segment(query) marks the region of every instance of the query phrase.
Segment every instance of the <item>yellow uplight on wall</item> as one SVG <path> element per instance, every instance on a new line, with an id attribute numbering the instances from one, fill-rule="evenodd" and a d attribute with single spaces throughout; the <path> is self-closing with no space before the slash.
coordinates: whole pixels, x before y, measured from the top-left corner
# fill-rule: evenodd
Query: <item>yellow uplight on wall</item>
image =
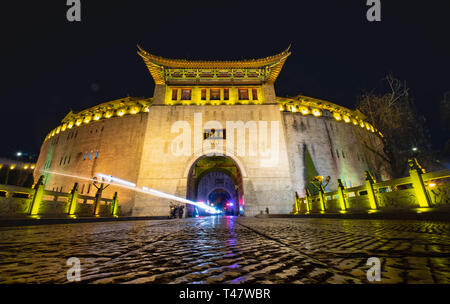
<path id="1" fill-rule="evenodd" d="M 112 111 L 107 111 L 104 116 L 106 117 L 104 118 L 108 118 L 107 119 L 111 117 L 112 117 L 113 113 Z"/>
<path id="2" fill-rule="evenodd" d="M 34 170 L 35 169 L 35 165 L 32 165 L 31 164 L 30 169 Z"/>
<path id="3" fill-rule="evenodd" d="M 24 168 L 26 170 L 30 167 L 28 165 L 24 165 L 23 169 Z"/>
<path id="4" fill-rule="evenodd" d="M 137 114 L 139 111 L 141 109 L 137 106 L 133 106 L 135 107 L 131 107 L 130 112 L 132 114 Z"/>
<path id="5" fill-rule="evenodd" d="M 15 165 L 11 165 L 10 168 L 10 170 L 14 170 L 16 166 Z"/>
<path id="6" fill-rule="evenodd" d="M 75 122 L 69 122 L 67 127 L 70 129 L 73 127 L 74 123 Z"/>
<path id="7" fill-rule="evenodd" d="M 363 121 L 360 121 L 360 127 L 363 128 L 365 127 L 365 125 Z"/>
<path id="8" fill-rule="evenodd" d="M 301 110 L 300 110 L 303 115 L 306 115 L 310 113 L 309 109 L 305 107 L 302 107 Z"/>
<path id="9" fill-rule="evenodd" d="M 62 125 L 61 131 L 63 131 L 64 132 L 67 128 L 67 124 L 63 124 L 63 127 Z"/>
<path id="10" fill-rule="evenodd" d="M 78 119 L 75 124 L 76 126 L 80 126 L 82 123 L 82 119 Z"/>
<path id="11" fill-rule="evenodd" d="M 117 111 L 117 115 L 121 117 L 122 116 L 125 114 L 125 110 L 123 109 L 121 109 Z"/>
<path id="12" fill-rule="evenodd" d="M 340 114 L 335 112 L 334 114 L 333 112 L 333 117 L 338 121 L 342 120 L 341 119 L 341 115 Z"/>
<path id="13" fill-rule="evenodd" d="M 319 109 L 314 109 L 313 108 L 312 113 L 315 117 L 317 117 L 321 116 L 322 113 L 321 112 Z"/>
<path id="14" fill-rule="evenodd" d="M 56 130 L 56 134 L 59 134 L 61 129 L 61 127 L 58 127 Z"/>
<path id="15" fill-rule="evenodd" d="M 96 121 L 98 121 L 101 117 L 102 116 L 101 113 L 97 113 L 95 114 L 93 119 Z"/>
<path id="16" fill-rule="evenodd" d="M 88 123 L 90 122 L 92 117 L 90 115 L 85 117 L 83 122 L 87 124 Z"/>
<path id="17" fill-rule="evenodd" d="M 349 123 L 351 121 L 349 117 L 346 115 L 345 116 L 344 114 L 343 119 L 345 122 L 345 123 Z"/>

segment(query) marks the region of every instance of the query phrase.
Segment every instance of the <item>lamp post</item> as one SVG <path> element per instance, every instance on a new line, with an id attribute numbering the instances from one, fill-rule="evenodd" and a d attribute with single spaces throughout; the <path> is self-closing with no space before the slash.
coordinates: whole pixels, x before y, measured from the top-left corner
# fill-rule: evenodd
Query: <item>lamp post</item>
<path id="1" fill-rule="evenodd" d="M 93 181 L 93 186 L 97 188 L 97 192 L 96 192 L 94 204 L 94 216 L 98 216 L 99 214 L 99 212 L 101 200 L 103 190 L 105 190 L 110 184 L 105 185 L 104 182 L 104 180 L 106 179 L 102 178 L 102 181 L 99 186 L 98 184 L 97 177 L 93 177 L 94 183 Z"/>

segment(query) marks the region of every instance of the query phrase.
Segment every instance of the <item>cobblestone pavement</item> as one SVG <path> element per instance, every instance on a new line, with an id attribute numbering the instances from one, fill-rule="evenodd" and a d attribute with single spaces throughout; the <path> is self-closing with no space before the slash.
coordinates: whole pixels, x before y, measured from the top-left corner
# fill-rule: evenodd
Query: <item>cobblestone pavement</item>
<path id="1" fill-rule="evenodd" d="M 365 272 L 370 268 L 366 264 L 368 257 L 379 257 L 382 264 L 381 283 L 450 283 L 450 224 L 437 222 L 377 220 L 299 219 L 272 219 L 216 217 L 194 219 L 96 223 L 0 228 L 0 283 L 66 283 L 67 259 L 75 256 L 81 260 L 81 280 L 85 283 L 368 283 Z"/>

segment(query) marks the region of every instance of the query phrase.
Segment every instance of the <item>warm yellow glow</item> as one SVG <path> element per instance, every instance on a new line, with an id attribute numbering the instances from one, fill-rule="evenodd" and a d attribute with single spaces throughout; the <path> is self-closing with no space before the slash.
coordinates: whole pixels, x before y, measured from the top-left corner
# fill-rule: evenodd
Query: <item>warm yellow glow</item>
<path id="1" fill-rule="evenodd" d="M 291 106 L 291 111 L 295 113 L 296 111 L 297 113 L 297 108 L 295 106 Z"/>
<path id="2" fill-rule="evenodd" d="M 365 125 L 367 130 L 370 130 L 370 126 L 367 122 Z"/>
<path id="3" fill-rule="evenodd" d="M 73 121 L 72 121 L 68 123 L 68 128 L 71 129 L 73 127 L 74 123 Z"/>
<path id="4" fill-rule="evenodd" d="M 374 134 L 375 130 L 374 128 L 371 124 L 370 128 L 371 132 L 373 132 Z"/>
<path id="5" fill-rule="evenodd" d="M 58 127 L 56 130 L 56 134 L 59 134 L 61 129 L 61 127 Z"/>
<path id="6" fill-rule="evenodd" d="M 107 111 L 104 116 L 104 117 L 108 119 L 108 118 L 112 117 L 113 113 L 112 111 Z"/>
<path id="7" fill-rule="evenodd" d="M 306 115 L 310 113 L 308 108 L 304 107 L 301 108 L 301 113 L 304 115 Z"/>
<path id="8" fill-rule="evenodd" d="M 146 105 L 143 109 L 144 112 L 149 112 L 149 107 L 147 106 Z"/>
<path id="9" fill-rule="evenodd" d="M 67 124 L 64 124 L 61 129 L 61 131 L 63 131 L 64 132 L 67 128 Z"/>
<path id="10" fill-rule="evenodd" d="M 430 183 L 429 182 L 428 187 L 432 188 L 436 186 L 436 184 L 434 183 Z"/>
<path id="11" fill-rule="evenodd" d="M 89 115 L 85 117 L 83 122 L 86 123 L 86 124 L 90 122 L 92 117 Z"/>
<path id="12" fill-rule="evenodd" d="M 51 134 L 51 136 L 54 136 L 56 131 L 57 130 L 53 130 Z"/>
<path id="13" fill-rule="evenodd" d="M 352 121 L 355 126 L 358 125 L 358 121 L 356 119 L 352 119 Z"/>
<path id="14" fill-rule="evenodd" d="M 26 170 L 30 167 L 28 165 L 24 165 L 23 169 L 24 168 Z"/>
<path id="15" fill-rule="evenodd" d="M 284 106 L 282 105 L 280 105 L 280 111 L 284 111 Z"/>
<path id="16" fill-rule="evenodd" d="M 75 124 L 76 126 L 80 126 L 82 122 L 82 119 L 78 119 Z"/>
<path id="17" fill-rule="evenodd" d="M 31 165 L 30 168 L 31 169 L 35 169 L 35 165 Z"/>
<path id="18" fill-rule="evenodd" d="M 11 165 L 10 168 L 10 170 L 14 170 L 16 166 L 17 165 Z"/>
<path id="19" fill-rule="evenodd" d="M 360 127 L 363 128 L 365 127 L 365 125 L 363 121 L 360 121 Z"/>
<path id="20" fill-rule="evenodd" d="M 97 113 L 95 114 L 93 119 L 96 121 L 97 121 L 102 117 L 101 113 Z"/>
<path id="21" fill-rule="evenodd" d="M 334 114 L 333 112 L 333 116 L 337 121 L 341 120 L 341 115 L 340 114 L 335 112 Z"/>
<path id="22" fill-rule="evenodd" d="M 344 114 L 343 119 L 345 122 L 345 123 L 349 123 L 351 121 L 349 117 L 346 115 L 345 116 Z"/>
<path id="23" fill-rule="evenodd" d="M 117 115 L 121 117 L 122 116 L 125 114 L 125 110 L 124 109 L 120 109 L 117 111 Z"/>
<path id="24" fill-rule="evenodd" d="M 312 112 L 315 117 L 321 116 L 322 113 L 321 112 L 319 109 L 313 109 Z"/>
<path id="25" fill-rule="evenodd" d="M 131 106 L 130 113 L 133 114 L 137 114 L 139 112 L 140 108 L 136 106 L 132 107 Z"/>

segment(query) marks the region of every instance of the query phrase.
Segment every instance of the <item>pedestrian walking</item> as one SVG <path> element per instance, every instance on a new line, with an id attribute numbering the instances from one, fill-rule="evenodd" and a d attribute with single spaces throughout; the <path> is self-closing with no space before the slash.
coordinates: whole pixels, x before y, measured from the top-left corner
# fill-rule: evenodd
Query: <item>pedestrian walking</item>
<path id="1" fill-rule="evenodd" d="M 184 211 L 184 207 L 186 206 L 180 205 L 178 211 L 178 216 L 179 218 L 183 218 Z"/>

